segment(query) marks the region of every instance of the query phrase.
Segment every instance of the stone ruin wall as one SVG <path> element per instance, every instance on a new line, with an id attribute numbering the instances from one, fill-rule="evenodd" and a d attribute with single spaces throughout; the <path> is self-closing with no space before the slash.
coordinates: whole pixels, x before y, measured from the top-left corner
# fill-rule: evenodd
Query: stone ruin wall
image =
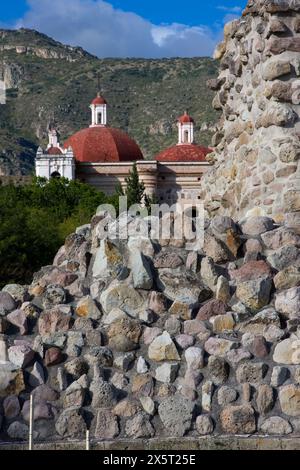
<path id="1" fill-rule="evenodd" d="M 208 85 L 217 92 L 213 104 L 216 109 L 223 110 L 217 133 L 213 136 L 213 145 L 216 151 L 211 155 L 215 166 L 203 179 L 203 196 L 210 214 L 222 213 L 239 218 L 255 207 L 259 207 L 259 213 L 271 215 L 281 222 L 286 217 L 294 224 L 296 219 L 299 224 L 300 198 L 300 181 L 299 166 L 300 146 L 299 142 L 300 124 L 299 118 L 300 108 L 300 0 L 249 0 L 241 19 L 233 21 L 225 26 L 224 41 L 216 48 L 215 57 L 221 59 L 219 78 L 209 81 Z"/>

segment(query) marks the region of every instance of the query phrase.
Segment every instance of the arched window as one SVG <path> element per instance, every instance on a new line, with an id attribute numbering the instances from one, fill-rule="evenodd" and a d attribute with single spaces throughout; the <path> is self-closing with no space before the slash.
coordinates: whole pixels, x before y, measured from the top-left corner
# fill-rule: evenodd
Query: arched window
<path id="1" fill-rule="evenodd" d="M 184 131 L 184 143 L 188 143 L 189 141 L 189 133 L 186 129 L 186 131 Z"/>
<path id="2" fill-rule="evenodd" d="M 60 178 L 61 176 L 59 172 L 58 171 L 54 171 L 51 175 L 51 178 Z"/>
<path id="3" fill-rule="evenodd" d="M 102 124 L 102 113 L 100 112 L 98 112 L 98 119 L 97 123 L 100 124 Z"/>

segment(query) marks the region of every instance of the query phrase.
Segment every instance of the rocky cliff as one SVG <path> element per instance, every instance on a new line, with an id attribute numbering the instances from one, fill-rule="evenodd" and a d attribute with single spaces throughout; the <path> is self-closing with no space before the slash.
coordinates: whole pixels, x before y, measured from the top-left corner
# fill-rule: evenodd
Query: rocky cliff
<path id="1" fill-rule="evenodd" d="M 238 225 L 228 217 L 216 217 L 206 224 L 204 248 L 198 252 L 186 250 L 185 239 L 152 240 L 144 236 L 131 235 L 127 241 L 116 240 L 113 230 L 115 221 L 107 222 L 107 239 L 100 236 L 104 213 L 99 213 L 92 220 L 90 225 L 79 228 L 67 240 L 56 256 L 53 265 L 42 268 L 30 286 L 7 285 L 0 293 L 0 396 L 1 404 L 0 423 L 2 439 L 24 440 L 28 439 L 29 395 L 34 394 L 34 439 L 43 441 L 80 438 L 84 436 L 86 427 L 90 428 L 92 439 L 171 437 L 214 435 L 300 435 L 300 236 L 288 227 L 275 225 L 271 218 L 259 217 L 247 219 Z M 128 218 L 121 215 L 121 229 L 137 230 L 143 219 Z"/>
<path id="2" fill-rule="evenodd" d="M 215 108 L 222 111 L 222 118 L 219 124 L 219 128 L 213 139 L 216 150 L 212 158 L 215 162 L 215 168 L 203 179 L 204 193 L 210 213 L 220 212 L 240 217 L 255 206 L 265 213 L 282 220 L 284 213 L 294 213 L 300 210 L 299 146 L 300 122 L 300 5 L 298 0 L 249 0 L 242 18 L 226 25 L 224 33 L 225 39 L 218 47 L 215 54 L 217 59 L 221 59 L 219 78 L 209 82 L 210 87 L 217 92 L 213 104 Z"/>

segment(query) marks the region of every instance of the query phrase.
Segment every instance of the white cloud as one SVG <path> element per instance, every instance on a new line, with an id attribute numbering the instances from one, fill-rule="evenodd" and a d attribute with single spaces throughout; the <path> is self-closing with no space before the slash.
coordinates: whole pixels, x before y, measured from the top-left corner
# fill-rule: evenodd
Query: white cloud
<path id="1" fill-rule="evenodd" d="M 216 7 L 218 8 L 217 9 L 221 10 L 225 12 L 234 14 L 238 14 L 242 12 L 242 7 L 238 6 L 234 6 L 230 7 L 221 5 Z"/>
<path id="2" fill-rule="evenodd" d="M 28 0 L 29 10 L 14 26 L 18 28 L 23 27 L 36 29 L 64 43 L 82 47 L 88 51 L 100 57 L 163 57 L 182 56 L 186 57 L 201 56 L 210 56 L 221 37 L 222 30 L 214 31 L 208 27 L 200 25 L 196 27 L 177 23 L 169 24 L 155 25 L 137 14 L 116 9 L 108 2 L 100 0 Z"/>

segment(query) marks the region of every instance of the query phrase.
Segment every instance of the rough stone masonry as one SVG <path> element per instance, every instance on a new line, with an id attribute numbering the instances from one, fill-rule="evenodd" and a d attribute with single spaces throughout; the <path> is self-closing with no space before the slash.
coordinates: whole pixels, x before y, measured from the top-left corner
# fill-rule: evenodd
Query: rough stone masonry
<path id="1" fill-rule="evenodd" d="M 0 293 L 0 411 L 1 440 L 28 440 L 29 396 L 34 395 L 34 439 L 41 441 L 84 438 L 86 427 L 90 429 L 92 439 L 192 437 L 211 435 L 231 435 L 300 436 L 300 234 L 266 217 L 250 217 L 237 224 L 227 216 L 217 216 L 206 223 L 204 248 L 198 251 L 186 251 L 185 240 L 154 240 L 140 236 L 132 236 L 124 241 L 111 236 L 115 221 L 108 222 L 107 240 L 99 237 L 99 228 L 105 214 L 100 213 L 93 217 L 90 225 L 78 228 L 76 232 L 68 237 L 55 258 L 53 265 L 42 268 L 29 286 L 7 285 Z M 141 220 L 121 215 L 121 227 L 138 228 Z"/>
<path id="2" fill-rule="evenodd" d="M 212 106 L 222 111 L 219 128 L 213 139 L 213 144 L 216 148 L 211 157 L 215 167 L 203 179 L 203 194 L 210 214 L 222 213 L 238 218 L 243 216 L 256 205 L 259 213 L 275 217 L 277 221 L 283 221 L 284 217 L 292 224 L 299 223 L 300 199 L 300 145 L 299 141 L 300 127 L 300 0 L 249 0 L 241 19 L 233 21 L 225 26 L 225 40 L 216 48 L 215 57 L 221 60 L 219 78 L 209 82 L 209 86 L 217 92 Z"/>

